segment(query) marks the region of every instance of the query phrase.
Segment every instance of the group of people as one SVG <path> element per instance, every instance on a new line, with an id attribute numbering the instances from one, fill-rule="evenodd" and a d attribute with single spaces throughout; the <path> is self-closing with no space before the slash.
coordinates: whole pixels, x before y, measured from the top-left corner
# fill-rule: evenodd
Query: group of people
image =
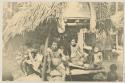
<path id="1" fill-rule="evenodd" d="M 71 51 L 70 52 L 66 54 L 67 53 L 64 53 L 65 50 L 63 46 L 58 47 L 58 43 L 57 41 L 53 41 L 50 47 L 48 47 L 46 51 L 47 63 L 47 68 L 46 72 L 47 76 L 47 80 L 65 80 L 66 73 L 67 74 L 69 74 L 70 70 L 69 72 L 69 67 L 70 65 L 74 65 L 84 67 L 86 67 L 84 66 L 88 67 L 87 64 L 89 64 L 93 65 L 93 68 L 96 68 L 101 67 L 102 59 L 102 54 L 97 47 L 94 47 L 93 50 L 93 55 L 92 53 L 88 53 L 84 51 L 83 52 L 83 48 L 82 50 L 77 43 L 76 39 L 74 39 L 76 38 L 72 39 L 69 46 L 69 50 L 67 51 Z M 36 49 L 28 49 L 26 53 L 23 54 L 24 58 L 21 61 L 21 68 L 25 75 L 28 75 L 32 73 L 35 73 L 41 77 L 42 77 L 42 69 L 44 61 L 44 54 Z"/>
<path id="2" fill-rule="evenodd" d="M 45 56 L 46 56 L 47 60 L 45 61 L 47 62 L 46 65 L 47 68 L 46 73 L 46 79 L 50 81 L 50 80 L 54 81 L 57 80 L 61 81 L 60 80 L 64 81 L 66 76 L 70 74 L 70 66 L 86 68 L 90 69 L 97 69 L 102 67 L 103 58 L 102 53 L 99 49 L 99 48 L 95 46 L 90 49 L 85 48 L 85 46 L 82 50 L 74 37 L 70 42 L 69 48 L 65 50 L 66 49 L 62 46 L 58 46 L 58 42 L 57 41 L 53 41 L 50 47 L 47 48 L 45 55 L 40 51 L 39 51 L 36 49 L 28 49 L 26 53 L 23 54 L 24 58 L 21 61 L 21 68 L 25 75 L 29 75 L 33 73 L 37 74 L 38 76 L 42 78 L 42 70 Z M 69 53 L 65 53 L 66 50 Z"/>

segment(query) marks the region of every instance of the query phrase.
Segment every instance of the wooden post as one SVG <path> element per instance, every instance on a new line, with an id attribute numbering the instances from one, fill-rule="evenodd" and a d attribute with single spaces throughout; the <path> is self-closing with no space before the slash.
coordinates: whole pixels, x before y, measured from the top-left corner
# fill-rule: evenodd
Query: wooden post
<path id="1" fill-rule="evenodd" d="M 84 41 L 83 37 L 84 39 L 83 34 L 83 29 L 80 29 L 80 32 L 78 34 L 78 44 L 80 48 L 82 53 L 83 53 L 83 49 Z"/>
<path id="2" fill-rule="evenodd" d="M 118 49 L 118 32 L 116 32 L 116 49 Z M 116 6 L 115 15 L 117 15 L 118 9 L 118 3 L 116 1 Z M 115 27 L 118 28 L 118 26 Z"/>
<path id="3" fill-rule="evenodd" d="M 46 69 L 47 65 L 46 67 L 47 63 L 47 59 L 46 50 L 48 46 L 48 44 L 49 36 L 48 36 L 45 43 L 44 54 L 44 58 L 42 71 L 42 80 L 45 81 L 46 79 Z"/>
<path id="4" fill-rule="evenodd" d="M 95 29 L 96 25 L 96 13 L 94 7 L 92 3 L 89 3 L 90 11 L 90 30 L 91 32 L 95 32 L 96 31 L 96 27 Z"/>
<path id="5" fill-rule="evenodd" d="M 118 49 L 118 32 L 116 32 L 116 49 Z"/>
<path id="6" fill-rule="evenodd" d="M 50 27 L 48 31 L 48 35 L 46 39 L 44 50 L 44 58 L 42 71 L 42 80 L 45 81 L 46 81 L 46 76 L 47 64 L 47 55 L 46 51 L 48 47 L 49 37 L 50 39 L 50 32 L 51 34 L 52 27 Z"/>

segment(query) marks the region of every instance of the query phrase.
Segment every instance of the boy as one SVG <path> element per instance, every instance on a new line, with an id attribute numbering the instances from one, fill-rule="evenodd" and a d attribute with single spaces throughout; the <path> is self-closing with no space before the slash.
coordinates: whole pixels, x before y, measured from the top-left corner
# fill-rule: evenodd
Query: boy
<path id="1" fill-rule="evenodd" d="M 116 49 L 112 49 L 112 59 L 113 61 L 117 61 L 119 55 Z"/>
<path id="2" fill-rule="evenodd" d="M 100 52 L 98 47 L 94 47 L 94 67 L 96 68 L 100 68 L 102 63 L 102 52 Z"/>
<path id="3" fill-rule="evenodd" d="M 116 64 L 112 64 L 111 66 L 110 64 L 110 70 L 107 75 L 107 81 L 117 81 L 118 80 L 118 76 L 116 70 L 117 72 L 117 68 Z"/>

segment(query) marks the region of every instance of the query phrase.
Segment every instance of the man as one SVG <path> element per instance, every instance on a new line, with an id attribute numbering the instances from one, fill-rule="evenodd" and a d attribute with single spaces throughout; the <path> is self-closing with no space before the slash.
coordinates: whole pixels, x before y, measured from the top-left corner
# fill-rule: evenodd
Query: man
<path id="1" fill-rule="evenodd" d="M 32 71 L 32 73 L 35 73 L 41 77 L 41 73 L 40 75 L 41 71 L 41 68 L 40 70 L 41 64 L 43 57 L 40 53 L 35 50 L 28 50 L 28 58 L 23 62 L 28 65 Z"/>
<path id="2" fill-rule="evenodd" d="M 77 40 L 73 39 L 72 38 L 70 48 L 71 52 L 70 59 L 73 64 L 83 66 L 84 59 L 82 50 L 84 49 L 80 49 L 80 48 L 76 42 L 76 41 Z"/>
<path id="3" fill-rule="evenodd" d="M 63 64 L 63 61 L 65 61 L 65 55 L 63 54 L 63 50 L 62 49 L 58 49 L 57 44 L 57 42 L 53 41 L 55 42 L 53 42 L 51 47 L 47 49 L 47 55 L 48 59 L 47 60 L 48 64 L 48 68 L 47 73 L 48 71 L 48 77 L 47 75 L 48 80 L 54 81 L 58 80 L 61 81 L 65 80 L 65 68 Z"/>

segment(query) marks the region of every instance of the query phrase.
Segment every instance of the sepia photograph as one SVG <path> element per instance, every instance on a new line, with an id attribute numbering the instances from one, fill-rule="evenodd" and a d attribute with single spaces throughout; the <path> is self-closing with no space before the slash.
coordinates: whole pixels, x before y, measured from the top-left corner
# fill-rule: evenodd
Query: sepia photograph
<path id="1" fill-rule="evenodd" d="M 2 18 L 3 20 L 2 25 L 3 23 L 2 30 L 2 40 L 3 44 L 2 51 L 2 81 L 56 81 L 60 81 L 65 82 L 69 81 L 72 82 L 76 81 L 99 82 L 123 82 L 124 58 L 123 54 L 124 34 L 124 2 L 53 2 L 48 1 L 44 2 L 27 2 L 3 2 L 3 14 Z"/>

